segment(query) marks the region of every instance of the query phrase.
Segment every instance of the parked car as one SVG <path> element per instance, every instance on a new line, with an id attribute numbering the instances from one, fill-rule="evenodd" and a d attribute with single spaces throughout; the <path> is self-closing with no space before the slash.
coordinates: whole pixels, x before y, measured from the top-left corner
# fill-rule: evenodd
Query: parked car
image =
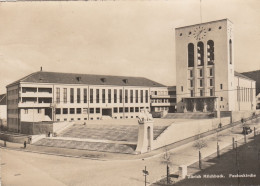
<path id="1" fill-rule="evenodd" d="M 243 129 L 242 134 L 246 135 L 251 133 L 252 131 L 253 130 L 249 127 L 243 127 Z"/>

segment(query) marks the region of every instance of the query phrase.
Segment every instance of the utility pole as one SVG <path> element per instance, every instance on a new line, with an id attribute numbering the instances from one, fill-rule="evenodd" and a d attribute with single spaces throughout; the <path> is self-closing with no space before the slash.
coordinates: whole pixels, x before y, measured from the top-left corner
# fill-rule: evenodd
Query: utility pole
<path id="1" fill-rule="evenodd" d="M 143 172 L 145 179 L 145 186 L 146 186 L 147 180 L 147 178 L 146 178 L 149 174 L 149 173 L 146 169 L 146 165 L 145 168 L 143 171 Z"/>

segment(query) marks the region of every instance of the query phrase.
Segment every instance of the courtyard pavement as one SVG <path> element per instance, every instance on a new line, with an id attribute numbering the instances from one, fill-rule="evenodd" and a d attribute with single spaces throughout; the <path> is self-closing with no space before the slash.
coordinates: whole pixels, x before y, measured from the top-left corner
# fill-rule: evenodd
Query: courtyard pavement
<path id="1" fill-rule="evenodd" d="M 140 155 L 134 155 L 114 153 L 105 153 L 72 149 L 54 148 L 30 145 L 25 149 L 22 148 L 22 144 L 7 143 L 7 148 L 1 148 L 2 185 L 17 185 L 21 186 L 26 185 L 84 185 L 97 186 L 101 185 L 116 186 L 138 186 L 144 185 L 144 177 L 142 171 L 145 166 L 149 172 L 147 179 L 150 184 L 154 183 L 162 178 L 166 176 L 166 166 L 162 163 L 165 150 L 164 148 Z M 216 142 L 218 138 L 220 150 L 231 145 L 233 136 L 238 141 L 244 138 L 241 134 L 242 126 L 239 125 L 220 132 L 206 137 L 207 147 L 201 150 L 203 158 L 216 153 Z M 189 143 L 168 151 L 172 154 L 170 172 L 175 173 L 180 165 L 192 165 L 198 161 L 198 150 L 194 148 L 194 142 Z M 256 120 L 248 122 L 251 127 L 260 128 L 260 118 Z M 60 156 L 54 155 L 47 154 L 60 154 Z M 4 144 L 1 141 L 1 146 Z"/>

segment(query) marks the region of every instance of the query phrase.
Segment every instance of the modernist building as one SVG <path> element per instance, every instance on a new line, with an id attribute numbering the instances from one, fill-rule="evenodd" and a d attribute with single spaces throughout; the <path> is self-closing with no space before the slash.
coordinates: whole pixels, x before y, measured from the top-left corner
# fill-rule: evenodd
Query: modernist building
<path id="1" fill-rule="evenodd" d="M 177 85 L 176 83 L 177 95 L 177 112 L 184 112 L 189 111 L 194 112 L 198 111 L 205 112 L 212 112 L 218 109 L 222 111 L 255 110 L 256 106 L 255 99 L 255 81 L 247 77 L 236 72 L 235 71 L 234 46 L 233 48 L 234 39 L 233 26 L 232 22 L 227 19 L 215 21 L 177 28 L 175 29 L 176 47 L 176 73 Z"/>
<path id="2" fill-rule="evenodd" d="M 256 71 L 243 72 L 242 74 L 256 81 L 256 105 L 257 109 L 260 109 L 260 70 L 256 70 Z"/>
<path id="3" fill-rule="evenodd" d="M 10 130 L 20 131 L 21 122 L 63 121 L 88 120 L 96 120 L 108 118 L 118 119 L 129 118 L 134 118 L 138 117 L 140 109 L 146 108 L 151 111 L 155 112 L 166 111 L 174 111 L 171 107 L 175 107 L 176 99 L 173 91 L 168 92 L 168 87 L 148 79 L 140 77 L 125 77 L 117 76 L 95 75 L 48 72 L 40 71 L 29 75 L 7 86 L 7 98 L 8 102 L 7 106 L 8 126 Z"/>

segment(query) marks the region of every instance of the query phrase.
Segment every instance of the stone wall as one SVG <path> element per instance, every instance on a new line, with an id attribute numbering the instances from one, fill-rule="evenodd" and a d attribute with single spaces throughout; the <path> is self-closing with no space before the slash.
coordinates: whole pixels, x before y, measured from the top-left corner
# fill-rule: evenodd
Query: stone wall
<path id="1" fill-rule="evenodd" d="M 222 123 L 222 127 L 223 126 L 230 124 L 230 117 L 224 117 L 226 118 L 221 118 L 221 122 L 220 120 L 219 118 L 210 119 L 196 120 L 186 121 L 177 123 L 174 123 L 165 130 L 153 143 L 154 149 L 155 149 L 180 141 L 199 134 L 202 133 L 217 129 L 220 122 Z"/>
<path id="2" fill-rule="evenodd" d="M 25 122 L 21 122 L 21 133 L 24 134 L 34 135 L 41 134 L 48 134 L 49 132 L 53 133 L 53 123 L 39 123 Z"/>

